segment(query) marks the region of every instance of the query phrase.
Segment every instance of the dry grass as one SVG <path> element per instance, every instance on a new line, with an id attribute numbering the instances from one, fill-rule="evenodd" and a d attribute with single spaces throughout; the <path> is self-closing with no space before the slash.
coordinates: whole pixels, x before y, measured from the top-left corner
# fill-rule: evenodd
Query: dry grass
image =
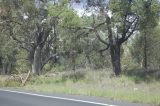
<path id="1" fill-rule="evenodd" d="M 90 69 L 81 71 L 78 71 L 76 74 L 71 72 L 64 72 L 66 73 L 56 75 L 52 77 L 47 77 L 43 76 L 30 80 L 30 83 L 24 88 L 27 89 L 38 91 L 49 92 L 54 92 L 70 94 L 86 95 L 91 96 L 107 97 L 108 98 L 118 100 L 126 100 L 132 102 L 136 102 L 160 105 L 160 94 L 159 90 L 160 86 L 160 82 L 156 80 L 152 80 L 152 82 L 148 83 L 149 82 L 142 81 L 138 83 L 136 81 L 136 77 L 130 77 L 123 75 L 119 77 L 114 77 L 112 73 L 109 71 L 104 70 L 96 71 L 90 71 Z"/>
<path id="2" fill-rule="evenodd" d="M 27 89 L 32 90 L 46 92 L 53 92 L 71 94 L 83 95 L 94 96 L 105 97 L 116 100 L 126 100 L 132 102 L 147 103 L 149 104 L 160 105 L 160 91 L 159 93 L 160 85 L 160 81 L 151 77 L 150 81 L 145 81 L 144 78 L 139 78 L 139 76 L 129 76 L 123 75 L 119 77 L 115 77 L 110 71 L 103 70 L 91 71 L 91 69 L 87 69 L 83 70 L 79 70 L 75 73 L 70 71 L 57 73 L 47 74 L 42 76 L 34 77 L 31 78 L 23 89 Z M 0 85 L 6 86 L 8 84 L 4 84 L 5 78 L 3 77 L 1 78 L 0 79 Z M 137 84 L 137 80 L 138 78 L 138 82 Z M 13 85 L 14 83 L 10 84 Z"/>

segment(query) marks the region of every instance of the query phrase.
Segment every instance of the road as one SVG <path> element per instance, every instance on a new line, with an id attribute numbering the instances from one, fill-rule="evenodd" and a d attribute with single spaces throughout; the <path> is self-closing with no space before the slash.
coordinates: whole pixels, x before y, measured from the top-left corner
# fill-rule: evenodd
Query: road
<path id="1" fill-rule="evenodd" d="M 20 91 L 14 90 L 0 89 L 0 106 L 148 106 L 150 105 L 145 105 L 133 103 L 120 102 L 107 100 L 103 99 L 89 97 L 75 96 L 72 95 L 72 96 L 56 94 L 52 94 L 52 95 L 45 93 L 37 93 L 29 91 Z"/>

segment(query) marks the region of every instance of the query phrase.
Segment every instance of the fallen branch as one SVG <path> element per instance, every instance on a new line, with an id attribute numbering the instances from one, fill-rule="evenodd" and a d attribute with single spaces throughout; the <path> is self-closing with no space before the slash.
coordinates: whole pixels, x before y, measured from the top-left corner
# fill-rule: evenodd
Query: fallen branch
<path id="1" fill-rule="evenodd" d="M 30 75 L 31 71 L 28 71 L 26 78 L 22 78 L 24 77 L 20 74 L 19 75 L 21 82 L 21 86 L 25 86 L 26 83 Z"/>

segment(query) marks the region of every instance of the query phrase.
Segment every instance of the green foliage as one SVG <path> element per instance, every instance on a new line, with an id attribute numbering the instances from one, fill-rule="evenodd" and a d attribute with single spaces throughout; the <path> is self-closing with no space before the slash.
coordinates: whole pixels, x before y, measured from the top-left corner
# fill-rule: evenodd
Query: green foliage
<path id="1" fill-rule="evenodd" d="M 121 57 L 122 65 L 122 69 L 123 73 L 127 73 L 129 71 L 127 70 L 133 69 L 139 65 L 136 65 L 141 63 L 137 63 L 136 59 L 134 57 L 133 59 L 133 54 L 135 56 L 137 54 L 133 53 L 132 55 L 131 51 L 132 53 L 131 47 L 136 46 L 130 43 L 132 42 L 130 42 L 125 45 L 123 45 L 123 49 L 125 50 Z M 141 49 L 137 49 L 135 50 L 139 50 Z M 138 57 L 140 55 L 136 56 Z M 138 51 L 136 52 L 138 53 Z"/>
<path id="2" fill-rule="evenodd" d="M 76 68 L 85 67 L 90 67 L 95 69 L 106 68 L 106 67 L 110 68 L 111 66 L 109 51 L 104 52 L 100 54 L 100 50 L 106 48 L 106 45 L 102 44 L 97 38 L 94 33 L 89 30 L 84 29 L 80 27 L 89 26 L 93 26 L 93 21 L 98 24 L 105 21 L 104 14 L 101 14 L 95 18 L 86 16 L 82 17 L 79 17 L 76 12 L 68 6 L 69 0 L 62 0 L 53 4 L 50 3 L 46 0 L 41 0 L 41 2 L 38 6 L 33 0 L 22 0 L 18 1 L 8 0 L 2 0 L 0 4 L 2 9 L 1 16 L 8 18 L 0 21 L 4 22 L 0 26 L 1 33 L 0 31 L 0 61 L 5 62 L 13 62 L 16 71 L 27 72 L 31 67 L 31 61 L 28 61 L 28 58 L 31 51 L 26 50 L 26 48 L 30 50 L 34 48 L 40 42 L 37 42 L 38 37 L 36 36 L 44 30 L 44 32 L 50 29 L 48 36 L 41 53 L 42 59 L 40 60 L 45 60 L 53 53 L 58 53 L 59 57 L 58 61 L 55 66 L 66 68 L 70 68 L 75 65 Z M 121 49 L 122 67 L 126 65 L 130 67 L 134 66 L 137 63 L 141 64 L 143 55 L 143 37 L 144 33 L 148 33 L 148 49 L 153 48 L 154 42 L 158 42 L 159 38 L 159 27 L 153 29 L 157 24 L 158 19 L 157 15 L 160 9 L 159 1 L 153 0 L 149 9 L 145 8 L 145 0 L 132 0 L 132 3 L 128 3 L 128 0 L 110 0 L 108 5 L 108 9 L 112 12 L 112 17 L 111 19 L 112 23 L 113 35 L 113 42 L 115 43 L 117 39 L 115 38 L 121 38 L 126 25 L 127 28 L 130 24 L 129 19 L 125 21 L 126 15 L 134 17 L 136 15 L 138 15 L 139 25 L 136 29 L 136 33 L 140 31 L 140 34 L 135 36 L 130 42 L 133 42 L 131 46 L 131 54 L 127 53 L 128 47 Z M 148 52 L 150 64 L 153 67 L 157 67 L 160 60 L 158 53 L 159 47 L 157 43 L 153 50 L 149 50 Z M 106 25 L 103 25 L 97 29 L 100 35 L 103 40 L 108 41 L 108 32 L 106 29 Z M 44 69 L 46 71 L 52 70 L 54 65 L 54 59 L 51 59 Z M 19 40 L 16 40 L 11 37 L 15 37 Z M 75 52 L 75 56 L 73 56 L 73 52 Z M 25 50 L 20 49 L 22 48 L 24 49 L 26 46 Z M 42 38 L 42 42 L 45 38 Z M 35 56 L 31 56 L 32 58 Z"/>
<path id="3" fill-rule="evenodd" d="M 73 10 L 69 9 L 68 10 L 61 14 L 62 19 L 61 20 L 61 25 L 65 27 L 74 27 L 72 28 L 77 27 L 81 25 L 81 19 Z"/>
<path id="4" fill-rule="evenodd" d="M 17 53 L 18 48 L 17 47 L 16 45 L 18 44 L 13 40 L 8 37 L 8 32 L 5 32 L 5 30 L 2 30 L 0 38 L 0 49 L 1 47 L 0 52 L 0 54 L 2 65 L 0 68 L 3 67 L 4 67 L 4 65 L 9 65 L 10 63 L 11 67 L 8 69 L 8 73 L 12 72 L 10 71 L 13 70 L 14 70 L 15 66 L 16 59 L 15 56 Z M 9 66 L 5 66 L 7 67 Z"/>
<path id="5" fill-rule="evenodd" d="M 149 41 L 150 44 L 147 45 L 149 45 L 147 49 L 149 53 L 148 52 L 149 58 L 149 59 L 151 67 L 159 68 L 159 64 L 160 60 L 159 51 L 158 51 L 160 48 L 159 49 L 160 41 L 159 43 L 160 35 L 160 26 L 157 26 L 153 31 L 151 34 L 152 34 L 152 37 Z"/>
<path id="6" fill-rule="evenodd" d="M 139 34 L 133 41 L 131 48 L 130 46 L 132 56 L 138 64 L 142 64 L 141 63 L 143 60 L 142 61 L 143 57 L 143 48 L 144 50 L 143 43 L 144 43 L 143 40 L 143 36 L 139 36 Z M 137 56 L 137 54 L 138 54 L 138 55 Z"/>
<path id="7" fill-rule="evenodd" d="M 26 55 L 27 57 L 27 52 L 25 50 L 21 49 L 20 48 L 17 52 L 16 57 L 15 55 L 16 59 L 15 68 L 15 73 L 20 73 L 18 72 L 23 73 L 27 73 L 30 69 L 29 59 L 28 61 L 27 59 Z"/>
<path id="8" fill-rule="evenodd" d="M 147 36 L 147 51 L 148 61 L 149 67 L 155 69 L 153 68 L 158 69 L 159 69 L 159 64 L 160 60 L 159 57 L 158 53 L 159 55 L 158 49 L 159 51 L 159 46 L 160 42 L 159 41 L 160 37 L 159 32 L 159 26 L 158 26 L 152 30 L 153 31 L 149 33 L 151 34 Z M 131 48 L 131 53 L 133 57 L 139 65 L 142 65 L 143 63 L 144 43 L 143 36 L 141 36 L 144 34 L 142 33 L 141 33 L 142 35 L 138 35 L 137 36 L 133 41 Z"/>
<path id="9" fill-rule="evenodd" d="M 147 2 L 148 3 L 149 3 L 150 0 L 149 0 L 145 2 L 144 0 L 142 3 L 142 7 L 141 5 L 142 9 L 143 10 L 139 11 L 141 13 L 140 18 L 140 29 L 143 30 L 149 30 L 155 27 L 157 24 L 159 20 L 158 21 L 158 16 L 160 8 L 160 2 L 157 0 L 152 0 L 151 4 L 150 5 L 148 4 L 149 6 L 147 6 Z"/>

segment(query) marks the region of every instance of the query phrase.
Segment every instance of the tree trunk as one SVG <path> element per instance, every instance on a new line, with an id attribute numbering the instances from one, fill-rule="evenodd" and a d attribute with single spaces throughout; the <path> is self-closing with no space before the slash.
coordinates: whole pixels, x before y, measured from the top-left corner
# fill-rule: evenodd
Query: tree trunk
<path id="1" fill-rule="evenodd" d="M 91 64 L 91 60 L 89 54 L 87 52 L 86 56 L 87 64 L 85 65 L 90 65 Z"/>
<path id="2" fill-rule="evenodd" d="M 3 69 L 2 58 L 0 56 L 0 74 L 2 74 Z"/>
<path id="3" fill-rule="evenodd" d="M 76 51 L 74 50 L 72 51 L 71 52 L 71 58 L 72 70 L 75 71 L 76 69 Z"/>
<path id="4" fill-rule="evenodd" d="M 35 47 L 31 47 L 31 49 L 29 51 L 28 55 L 28 59 L 30 63 L 30 68 L 32 71 L 33 73 L 34 65 L 34 55 L 36 47 L 34 46 Z"/>
<path id="5" fill-rule="evenodd" d="M 111 45 L 110 50 L 111 59 L 113 70 L 114 71 L 116 76 L 119 76 L 121 73 L 121 65 L 120 52 L 120 45 L 117 44 L 112 46 Z"/>
<path id="6" fill-rule="evenodd" d="M 7 63 L 3 63 L 2 66 L 3 67 L 2 71 L 2 75 L 6 75 L 7 73 L 7 68 L 8 64 Z"/>
<path id="7" fill-rule="evenodd" d="M 42 49 L 39 45 L 35 50 L 34 56 L 34 60 L 32 66 L 32 73 L 38 75 L 39 75 L 43 72 L 41 72 L 42 70 L 41 69 L 42 65 L 41 62 L 41 51 Z"/>
<path id="8" fill-rule="evenodd" d="M 145 71 L 149 70 L 148 69 L 147 56 L 147 40 L 146 31 L 144 34 L 144 60 L 143 58 L 144 62 L 143 64 L 144 70 Z"/>
<path id="9" fill-rule="evenodd" d="M 7 68 L 7 72 L 5 73 L 9 75 L 10 73 L 11 75 L 12 64 L 13 63 L 8 63 Z"/>
<path id="10" fill-rule="evenodd" d="M 109 37 L 108 35 L 110 47 L 110 53 L 111 59 L 113 70 L 114 71 L 116 76 L 119 76 L 121 73 L 121 65 L 120 54 L 120 50 L 121 44 L 120 44 L 118 39 L 117 38 L 114 42 L 113 38 L 114 38 L 112 34 L 111 19 L 108 17 L 106 17 L 107 25 L 108 33 Z"/>

